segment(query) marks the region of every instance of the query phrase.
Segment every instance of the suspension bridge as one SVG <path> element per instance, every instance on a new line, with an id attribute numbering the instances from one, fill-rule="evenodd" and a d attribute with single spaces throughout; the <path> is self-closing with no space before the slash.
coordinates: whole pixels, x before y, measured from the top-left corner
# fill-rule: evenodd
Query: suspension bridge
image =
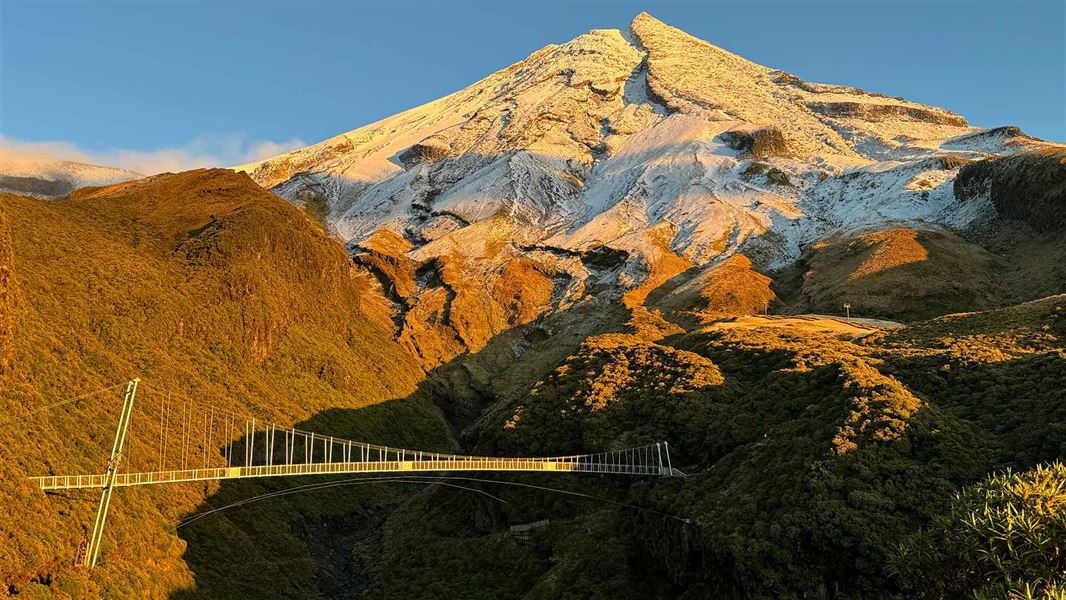
<path id="1" fill-rule="evenodd" d="M 203 407 L 159 395 L 152 414 L 141 414 L 135 420 L 134 406 L 140 382 L 139 378 L 126 383 L 122 406 L 109 459 L 103 473 L 42 475 L 29 478 L 45 491 L 99 489 L 101 494 L 93 529 L 80 560 L 91 569 L 96 563 L 114 488 L 237 479 L 319 475 L 471 471 L 496 472 L 598 473 L 637 476 L 671 476 L 681 473 L 672 468 L 667 442 L 587 454 L 544 457 L 489 457 L 423 451 L 366 443 L 293 428 L 281 428 L 213 406 Z M 137 430 L 138 454 L 134 454 L 132 430 Z"/>

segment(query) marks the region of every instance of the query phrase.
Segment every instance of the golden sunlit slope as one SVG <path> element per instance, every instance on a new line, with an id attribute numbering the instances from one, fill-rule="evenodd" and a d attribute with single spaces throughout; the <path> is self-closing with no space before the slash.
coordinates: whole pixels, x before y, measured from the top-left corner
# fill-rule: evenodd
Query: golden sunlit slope
<path id="1" fill-rule="evenodd" d="M 13 349 L 14 305 L 15 286 L 13 268 L 12 247 L 10 241 L 10 233 L 6 213 L 0 211 L 0 375 L 7 370 Z"/>
<path id="2" fill-rule="evenodd" d="M 369 279 L 352 266 L 343 248 L 297 209 L 258 187 L 245 175 L 225 170 L 199 170 L 80 191 L 60 203 L 9 195 L 0 196 L 0 354 L 0 415 L 14 419 L 0 440 L 1 501 L 8 509 L 0 519 L 0 577 L 6 589 L 33 597 L 166 597 L 177 589 L 194 587 L 193 576 L 182 559 L 185 542 L 163 529 L 198 507 L 217 485 L 121 493 L 109 520 L 102 566 L 90 578 L 69 567 L 94 507 L 89 494 L 47 497 L 23 479 L 28 474 L 99 471 L 117 412 L 114 394 L 24 418 L 17 417 L 44 404 L 137 376 L 144 378 L 138 400 L 146 407 L 159 402 L 160 394 L 186 395 L 288 425 L 330 410 L 331 418 L 315 422 L 335 434 L 394 443 L 447 446 L 447 432 L 431 402 L 417 387 L 425 373 L 391 338 L 373 311 L 382 304 L 368 293 Z M 267 513 L 255 537 L 271 529 L 297 557 L 286 572 L 270 561 L 295 559 L 262 552 L 246 557 L 223 552 L 214 577 L 238 581 L 245 575 L 269 583 L 274 576 L 291 585 L 313 585 L 310 562 L 282 521 Z M 196 573 L 200 587 L 216 582 L 210 574 Z M 232 543 L 207 537 L 199 545 Z"/>
<path id="3" fill-rule="evenodd" d="M 800 293 L 799 310 L 836 314 L 841 312 L 843 303 L 851 303 L 854 316 L 920 318 L 945 313 L 994 307 L 997 303 L 996 258 L 977 245 L 966 242 L 953 233 L 900 227 L 887 230 L 829 237 L 815 244 L 808 252 Z"/>
<path id="4" fill-rule="evenodd" d="M 664 284 L 649 296 L 647 304 L 671 313 L 679 313 L 706 319 L 729 315 L 764 314 L 776 297 L 770 286 L 772 279 L 755 270 L 751 260 L 743 254 L 738 254 L 686 278 L 687 273 L 679 277 L 676 285 Z"/>
<path id="5" fill-rule="evenodd" d="M 499 219 L 482 222 L 461 231 L 453 238 L 442 241 L 432 254 L 408 254 L 412 244 L 385 228 L 355 247 L 353 260 L 374 277 L 392 306 L 397 341 L 421 359 L 426 367 L 437 366 L 466 351 L 477 352 L 484 348 L 494 336 L 515 327 L 524 325 L 543 315 L 558 304 L 557 284 L 568 281 L 566 260 L 549 254 L 534 258 L 518 253 L 507 235 L 513 233 L 514 225 Z"/>

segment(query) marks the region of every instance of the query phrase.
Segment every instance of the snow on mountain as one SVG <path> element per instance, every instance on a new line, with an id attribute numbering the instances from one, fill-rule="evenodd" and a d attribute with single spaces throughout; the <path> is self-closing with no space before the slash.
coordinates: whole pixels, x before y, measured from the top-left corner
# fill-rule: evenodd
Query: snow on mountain
<path id="1" fill-rule="evenodd" d="M 109 185 L 143 177 L 141 174 L 128 170 L 53 159 L 31 158 L 26 159 L 4 152 L 0 161 L 0 191 L 27 195 L 47 199 L 61 198 L 80 187 Z"/>
<path id="2" fill-rule="evenodd" d="M 711 265 L 743 249 L 764 269 L 781 268 L 797 258 L 805 245 L 833 232 L 862 229 L 881 223 L 916 222 L 962 227 L 980 215 L 982 204 L 956 202 L 951 181 L 967 160 L 1029 149 L 1044 144 L 1014 128 L 978 129 L 947 110 L 842 86 L 808 83 L 788 73 L 760 66 L 641 13 L 626 30 L 595 30 L 564 44 L 550 46 L 454 94 L 297 151 L 237 168 L 290 201 L 313 208 L 358 253 L 360 243 L 384 228 L 404 238 L 412 245 L 407 255 L 423 264 L 447 259 L 490 284 L 504 256 L 531 259 L 556 279 L 583 280 L 591 275 L 581 258 L 606 247 L 622 253 L 624 265 L 595 275 L 613 277 L 617 293 L 646 288 L 692 266 Z M 592 286 L 559 284 L 555 294 L 577 294 Z M 485 234 L 494 241 L 495 254 L 485 252 L 475 238 Z M 543 253 L 557 257 L 547 266 Z"/>

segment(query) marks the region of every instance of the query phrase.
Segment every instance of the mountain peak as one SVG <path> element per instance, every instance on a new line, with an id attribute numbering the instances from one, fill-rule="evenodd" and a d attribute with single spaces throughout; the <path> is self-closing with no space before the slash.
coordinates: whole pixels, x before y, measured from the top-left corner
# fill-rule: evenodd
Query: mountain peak
<path id="1" fill-rule="evenodd" d="M 630 23 L 630 28 L 643 27 L 670 27 L 664 23 L 645 11 L 642 11 L 633 18 Z"/>
<path id="2" fill-rule="evenodd" d="M 426 161 L 477 153 L 484 156 L 523 150 L 575 160 L 588 165 L 615 152 L 629 136 L 654 125 L 665 115 L 683 112 L 707 122 L 738 123 L 775 128 L 792 153 L 801 157 L 891 158 L 912 140 L 944 139 L 973 131 L 962 118 L 947 111 L 839 86 L 813 84 L 758 64 L 699 39 L 642 12 L 633 18 L 627 31 L 596 29 L 564 44 L 545 46 L 525 59 L 449 96 L 284 156 L 238 167 L 251 173 L 260 184 L 271 188 L 303 173 L 316 172 L 325 167 L 348 180 L 372 184 Z"/>
<path id="3" fill-rule="evenodd" d="M 722 54 L 751 65 L 755 64 L 744 58 L 696 37 L 679 28 L 672 26 L 658 19 L 646 12 L 641 12 L 630 22 L 629 29 L 638 39 L 645 48 L 649 48 L 648 43 L 657 44 L 662 52 L 673 52 L 680 46 L 690 45 L 703 48 L 710 48 Z"/>
<path id="4" fill-rule="evenodd" d="M 641 12 L 626 31 L 596 29 L 563 44 L 547 46 L 451 95 L 294 152 L 240 168 L 265 187 L 318 215 L 354 248 L 385 230 L 407 242 L 406 258 L 421 264 L 448 257 L 472 272 L 469 278 L 492 277 L 509 259 L 529 261 L 569 282 L 551 301 L 576 302 L 591 288 L 622 292 L 651 289 L 691 265 L 702 268 L 743 251 L 759 254 L 760 265 L 783 266 L 796 258 L 804 246 L 835 229 L 853 229 L 894 219 L 939 222 L 976 217 L 953 204 L 950 184 L 961 159 L 1017 150 L 1013 137 L 982 135 L 957 115 L 941 109 L 847 87 L 812 83 L 755 63 L 692 36 Z M 610 266 L 584 263 L 605 248 Z"/>

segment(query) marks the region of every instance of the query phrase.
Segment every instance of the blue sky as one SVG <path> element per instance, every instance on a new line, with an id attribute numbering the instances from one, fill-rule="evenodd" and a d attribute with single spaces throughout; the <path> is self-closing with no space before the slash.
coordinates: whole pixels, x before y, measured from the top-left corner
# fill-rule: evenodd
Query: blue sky
<path id="1" fill-rule="evenodd" d="M 0 61 L 0 133 L 6 147 L 131 166 L 146 171 L 238 162 L 323 139 L 450 93 L 520 59 L 546 44 L 564 42 L 592 28 L 623 28 L 640 10 L 753 61 L 814 81 L 850 85 L 951 109 L 979 126 L 1017 124 L 1030 134 L 1066 142 L 1066 2 L 531 2 L 418 3 L 414 2 L 244 3 L 155 2 L 151 3 L 25 2 L 6 0 L 0 3 L 2 57 Z"/>

